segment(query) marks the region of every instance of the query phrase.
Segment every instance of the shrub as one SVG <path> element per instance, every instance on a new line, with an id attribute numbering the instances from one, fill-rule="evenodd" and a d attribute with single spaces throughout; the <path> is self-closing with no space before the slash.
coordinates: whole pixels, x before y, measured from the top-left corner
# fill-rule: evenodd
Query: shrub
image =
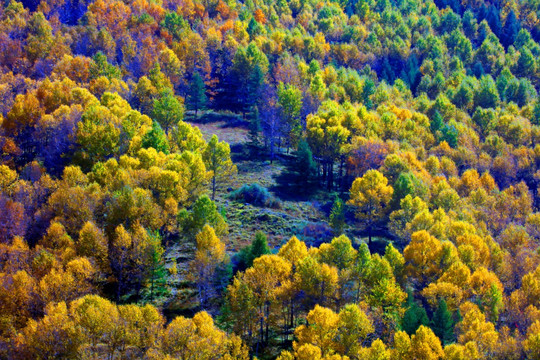
<path id="1" fill-rule="evenodd" d="M 264 187 L 260 185 L 255 183 L 256 184 L 248 184 L 244 185 L 240 188 L 230 193 L 230 198 L 234 200 L 243 202 L 262 207 L 278 208 L 282 207 L 280 201 L 270 194 L 270 192 Z"/>

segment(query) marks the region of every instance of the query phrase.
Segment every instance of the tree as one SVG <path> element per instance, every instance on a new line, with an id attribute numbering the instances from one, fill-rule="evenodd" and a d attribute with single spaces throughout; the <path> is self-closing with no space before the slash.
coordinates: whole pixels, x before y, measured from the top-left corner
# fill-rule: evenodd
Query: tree
<path id="1" fill-rule="evenodd" d="M 288 141 L 288 146 L 296 147 L 302 132 L 302 127 L 300 121 L 300 112 L 302 108 L 302 91 L 293 85 L 280 83 L 278 87 L 278 102 L 282 116 L 287 127 Z"/>
<path id="2" fill-rule="evenodd" d="M 528 47 L 524 47 L 520 49 L 520 54 L 517 61 L 515 71 L 516 75 L 529 78 L 535 73 L 537 67 L 536 60 L 534 56 L 531 52 Z"/>
<path id="3" fill-rule="evenodd" d="M 200 232 L 207 224 L 211 226 L 218 236 L 226 235 L 228 231 L 228 227 L 222 215 L 218 210 L 216 205 L 205 193 L 197 199 L 193 205 L 190 214 L 185 211 L 179 213 L 179 220 L 185 231 L 186 231 L 193 236 Z"/>
<path id="4" fill-rule="evenodd" d="M 416 359 L 437 360 L 443 358 L 444 354 L 440 341 L 430 328 L 425 326 L 420 326 L 414 335 L 411 336 L 411 352 L 410 354 L 412 359 Z"/>
<path id="5" fill-rule="evenodd" d="M 357 208 L 356 216 L 365 222 L 366 229 L 368 234 L 370 244 L 373 228 L 377 220 L 386 214 L 391 199 L 394 191 L 392 187 L 388 184 L 388 180 L 383 174 L 376 170 L 368 170 L 362 178 L 357 178 L 353 183 L 350 190 L 350 199 L 347 203 Z"/>
<path id="6" fill-rule="evenodd" d="M 340 321 L 339 315 L 334 312 L 330 309 L 316 305 L 308 314 L 306 318 L 307 322 L 307 325 L 301 325 L 295 330 L 295 334 L 298 339 L 298 344 L 310 344 L 319 347 L 323 356 L 330 354 L 336 351 L 338 346 L 337 340 L 339 320 Z"/>
<path id="7" fill-rule="evenodd" d="M 474 102 L 475 106 L 479 106 L 485 108 L 495 108 L 499 101 L 499 94 L 493 78 L 489 75 L 481 77 L 479 86 L 477 90 L 474 95 Z"/>
<path id="8" fill-rule="evenodd" d="M 336 196 L 329 218 L 330 224 L 334 231 L 335 235 L 342 235 L 343 231 L 346 224 L 345 221 L 345 213 L 344 204 L 340 197 Z"/>
<path id="9" fill-rule="evenodd" d="M 195 258 L 190 264 L 193 274 L 193 278 L 197 284 L 200 304 L 203 309 L 206 305 L 209 298 L 212 294 L 212 289 L 213 279 L 218 265 L 226 260 L 225 246 L 216 235 L 212 227 L 206 224 L 196 236 L 197 249 L 195 254 Z"/>
<path id="10" fill-rule="evenodd" d="M 327 188 L 331 190 L 334 180 L 334 164 L 341 154 L 346 143 L 350 135 L 350 131 L 343 124 L 344 120 L 347 116 L 351 116 L 354 122 L 354 114 L 342 108 L 334 101 L 327 101 L 322 104 L 317 113 L 308 115 L 306 128 L 307 140 L 310 146 L 321 159 L 323 167 L 323 176 L 327 181 Z"/>
<path id="11" fill-rule="evenodd" d="M 524 342 L 524 348 L 528 355 L 530 359 L 536 360 L 540 359 L 540 320 L 536 320 L 529 328 L 528 327 L 526 340 Z"/>
<path id="12" fill-rule="evenodd" d="M 37 321 L 30 319 L 26 327 L 21 332 L 17 334 L 17 350 L 23 358 L 40 358 L 45 359 L 66 358 L 77 358 L 79 348 L 83 343 L 79 328 L 69 316 L 68 308 L 65 302 L 47 304 L 45 311 L 45 316 Z"/>
<path id="13" fill-rule="evenodd" d="M 150 284 L 150 300 L 151 302 L 154 298 L 155 291 L 159 291 L 161 294 L 165 292 L 165 287 L 167 283 L 167 271 L 165 267 L 165 263 L 163 257 L 164 250 L 161 244 L 161 238 L 158 231 L 150 235 L 151 241 L 152 243 L 149 249 L 149 261 L 147 269 L 147 277 Z"/>
<path id="14" fill-rule="evenodd" d="M 242 111 L 243 117 L 258 103 L 260 96 L 265 74 L 268 70 L 268 60 L 266 56 L 257 46 L 253 41 L 246 47 L 239 46 L 234 56 L 226 88 L 223 96 L 223 101 L 226 108 Z"/>
<path id="15" fill-rule="evenodd" d="M 408 291 L 408 298 L 407 303 L 408 307 L 404 314 L 401 324 L 404 331 L 409 335 L 414 334 L 421 325 L 428 326 L 429 324 L 429 320 L 426 312 L 423 306 L 419 305 L 414 299 L 413 293 L 410 288 Z"/>
<path id="16" fill-rule="evenodd" d="M 168 155 L 169 151 L 169 143 L 167 138 L 159 123 L 157 121 L 153 121 L 151 130 L 145 134 L 142 140 L 142 144 L 141 144 L 143 148 L 147 148 L 151 147 Z"/>
<path id="17" fill-rule="evenodd" d="M 236 167 L 232 162 L 230 156 L 230 148 L 229 144 L 223 141 L 219 143 L 217 135 L 214 134 L 208 143 L 206 148 L 203 153 L 203 157 L 207 170 L 212 171 L 212 200 L 215 200 L 215 195 L 217 183 L 222 181 L 228 178 L 236 172 Z"/>
<path id="18" fill-rule="evenodd" d="M 258 231 L 255 235 L 254 239 L 250 245 L 242 249 L 240 255 L 243 262 L 244 268 L 248 268 L 252 266 L 254 260 L 259 257 L 263 255 L 270 254 L 271 252 L 267 242 L 267 237 L 262 231 Z"/>
<path id="19" fill-rule="evenodd" d="M 206 95 L 205 86 L 203 79 L 198 71 L 193 74 L 192 78 L 186 99 L 186 106 L 188 110 L 195 111 L 195 118 L 197 118 L 198 111 L 204 109 L 208 100 Z"/>
<path id="20" fill-rule="evenodd" d="M 294 170 L 297 175 L 297 182 L 302 192 L 307 191 L 308 187 L 311 177 L 315 174 L 316 170 L 316 165 L 313 159 L 313 155 L 311 150 L 307 141 L 303 139 L 301 139 L 298 144 L 298 147 L 296 153 L 296 160 L 294 166 Z"/>
<path id="21" fill-rule="evenodd" d="M 511 45 L 513 45 L 515 41 L 517 36 L 521 29 L 521 25 L 515 14 L 514 10 L 510 10 L 510 11 L 506 18 L 505 24 L 502 31 L 502 40 L 503 44 L 507 49 Z"/>
<path id="22" fill-rule="evenodd" d="M 260 146 L 260 133 L 262 130 L 261 121 L 259 113 L 258 107 L 255 107 L 250 117 L 249 128 L 249 135 L 248 133 L 249 140 L 249 144 L 252 149 L 254 154 L 258 154 L 258 149 Z"/>
<path id="23" fill-rule="evenodd" d="M 152 114 L 154 118 L 161 126 L 164 130 L 167 135 L 170 129 L 179 123 L 183 119 L 184 113 L 184 107 L 181 101 L 169 90 L 163 92 L 159 98 L 154 100 Z"/>
<path id="24" fill-rule="evenodd" d="M 451 343 L 454 339 L 454 323 L 452 313 L 447 309 L 447 305 L 445 299 L 439 299 L 438 306 L 432 317 L 431 322 L 431 328 L 437 337 L 438 336 L 444 346 L 445 345 Z"/>

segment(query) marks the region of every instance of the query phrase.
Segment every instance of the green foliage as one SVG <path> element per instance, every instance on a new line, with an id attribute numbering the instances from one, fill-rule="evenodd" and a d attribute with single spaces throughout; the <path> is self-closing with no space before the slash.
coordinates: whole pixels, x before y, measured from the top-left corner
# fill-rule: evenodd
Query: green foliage
<path id="1" fill-rule="evenodd" d="M 166 154 L 170 153 L 169 152 L 169 143 L 166 135 L 157 121 L 153 121 L 152 128 L 150 131 L 145 134 L 142 140 L 142 148 L 153 148 Z"/>
<path id="2" fill-rule="evenodd" d="M 394 191 L 392 199 L 390 206 L 395 209 L 399 208 L 400 203 L 402 199 L 409 195 L 413 197 L 425 198 L 428 190 L 425 184 L 424 184 L 411 172 L 402 172 L 399 176 L 394 185 Z"/>
<path id="3" fill-rule="evenodd" d="M 161 244 L 161 238 L 158 232 L 150 233 L 149 234 L 151 240 L 151 246 L 148 248 L 150 261 L 148 265 L 146 279 L 147 277 L 147 285 L 149 292 L 149 300 L 152 301 L 155 295 L 162 296 L 168 294 L 167 283 L 167 279 L 168 271 L 166 270 L 163 256 L 164 250 Z"/>
<path id="4" fill-rule="evenodd" d="M 409 289 L 408 292 L 407 309 L 404 314 L 403 318 L 401 322 L 401 327 L 406 333 L 410 335 L 414 334 L 419 327 L 423 325 L 428 326 L 429 324 L 429 320 L 425 309 L 420 305 L 417 302 L 414 298 L 413 293 L 411 289 Z"/>
<path id="5" fill-rule="evenodd" d="M 431 322 L 431 327 L 433 331 L 439 338 L 443 344 L 448 344 L 454 341 L 454 322 L 452 314 L 448 309 L 445 299 L 440 299 L 437 308 L 432 317 Z"/>
<path id="6" fill-rule="evenodd" d="M 172 35 L 178 40 L 180 39 L 182 34 L 185 30 L 189 29 L 189 24 L 182 16 L 175 12 L 166 12 L 165 16 L 160 25 L 168 31 Z"/>
<path id="7" fill-rule="evenodd" d="M 179 123 L 183 119 L 184 113 L 184 106 L 172 92 L 168 91 L 164 91 L 158 99 L 154 100 L 152 113 L 154 120 L 156 120 L 165 131 L 166 134 L 168 134 L 170 129 Z"/>
<path id="8" fill-rule="evenodd" d="M 216 204 L 206 195 L 201 195 L 195 202 L 192 207 L 191 211 L 180 211 L 178 218 L 180 224 L 185 231 L 192 236 L 194 236 L 202 230 L 205 225 L 210 225 L 215 231 L 218 237 L 225 235 L 229 229 L 224 218 L 218 210 Z"/>
<path id="9" fill-rule="evenodd" d="M 195 72 L 192 78 L 189 89 L 186 99 L 186 105 L 187 109 L 195 111 L 195 117 L 197 117 L 198 111 L 205 109 L 206 105 L 208 101 L 206 94 L 205 85 L 203 79 L 199 73 L 200 72 Z"/>
<path id="10" fill-rule="evenodd" d="M 295 154 L 296 156 L 295 162 L 293 166 L 293 170 L 296 174 L 296 182 L 299 187 L 304 191 L 309 191 L 310 181 L 316 172 L 316 164 L 313 159 L 313 155 L 311 151 L 310 147 L 308 143 L 305 139 L 301 139 L 298 144 L 298 147 Z"/>
<path id="11" fill-rule="evenodd" d="M 242 269 L 246 269 L 252 266 L 254 260 L 263 255 L 269 254 L 271 253 L 270 249 L 268 245 L 267 237 L 262 231 L 258 231 L 255 235 L 255 237 L 250 245 L 242 249 L 239 254 L 240 263 L 239 266 Z"/>
<path id="12" fill-rule="evenodd" d="M 346 224 L 345 221 L 345 213 L 344 202 L 337 195 L 335 199 L 330 213 L 329 220 L 330 225 L 334 231 L 335 235 L 339 235 L 343 234 L 343 231 Z"/>
<path id="13" fill-rule="evenodd" d="M 91 78 L 96 79 L 101 76 L 104 76 L 110 79 L 117 79 L 121 78 L 121 71 L 116 66 L 109 64 L 106 56 L 102 52 L 98 52 L 93 58 L 93 62 L 89 70 Z"/>

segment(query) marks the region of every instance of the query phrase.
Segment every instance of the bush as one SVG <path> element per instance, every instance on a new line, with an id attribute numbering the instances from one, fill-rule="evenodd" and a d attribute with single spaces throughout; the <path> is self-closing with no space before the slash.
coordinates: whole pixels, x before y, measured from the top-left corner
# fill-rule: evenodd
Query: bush
<path id="1" fill-rule="evenodd" d="M 332 238 L 334 233 L 332 229 L 328 224 L 324 223 L 309 223 L 302 229 L 302 240 L 309 246 L 317 247 L 326 242 L 330 241 Z"/>
<path id="2" fill-rule="evenodd" d="M 268 190 L 264 187 L 260 185 L 255 183 L 256 184 L 249 184 L 244 185 L 240 188 L 234 191 L 229 195 L 231 199 L 248 203 L 253 205 L 263 207 L 278 208 L 282 207 L 280 201 L 270 194 Z"/>

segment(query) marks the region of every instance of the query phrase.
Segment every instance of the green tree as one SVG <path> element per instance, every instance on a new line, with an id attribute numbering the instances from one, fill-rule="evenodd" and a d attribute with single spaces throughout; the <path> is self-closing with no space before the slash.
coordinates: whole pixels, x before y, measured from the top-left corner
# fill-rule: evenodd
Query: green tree
<path id="1" fill-rule="evenodd" d="M 345 213 L 344 204 L 340 197 L 336 196 L 335 200 L 330 213 L 329 220 L 331 226 L 334 231 L 335 235 L 339 235 L 343 234 L 343 232 L 345 225 Z"/>
<path id="2" fill-rule="evenodd" d="M 527 47 L 523 47 L 520 51 L 520 54 L 517 61 L 516 66 L 515 72 L 517 76 L 526 77 L 530 78 L 535 72 L 537 67 L 535 58 L 531 51 Z"/>
<path id="3" fill-rule="evenodd" d="M 437 135 L 437 131 L 440 131 L 442 128 L 444 124 L 443 118 L 442 117 L 438 110 L 436 110 L 431 120 L 430 124 L 430 128 L 433 134 Z"/>
<path id="4" fill-rule="evenodd" d="M 151 244 L 148 249 L 149 253 L 149 261 L 147 269 L 147 282 L 149 282 L 150 288 L 150 301 L 152 301 L 156 292 L 162 294 L 166 292 L 167 278 L 167 270 L 165 269 L 165 265 L 163 257 L 164 250 L 161 244 L 161 238 L 158 231 L 149 234 Z"/>
<path id="5" fill-rule="evenodd" d="M 540 101 L 537 100 L 535 103 L 533 110 L 533 115 L 531 119 L 531 123 L 534 125 L 540 125 Z"/>
<path id="6" fill-rule="evenodd" d="M 404 314 L 401 324 L 403 331 L 410 335 L 414 334 L 421 325 L 428 326 L 429 322 L 425 309 L 414 300 L 413 292 L 410 288 L 408 291 L 407 309 Z"/>
<path id="7" fill-rule="evenodd" d="M 240 255 L 242 261 L 245 268 L 248 268 L 252 266 L 254 260 L 263 255 L 270 254 L 271 252 L 267 241 L 267 237 L 262 231 L 258 231 L 255 235 L 255 237 L 252 244 L 242 249 Z"/>
<path id="8" fill-rule="evenodd" d="M 454 338 L 454 321 L 452 315 L 452 313 L 448 310 L 446 302 L 444 299 L 440 299 L 438 303 L 438 307 L 434 313 L 431 322 L 431 327 L 433 331 L 439 338 L 444 345 L 452 342 Z"/>
<path id="9" fill-rule="evenodd" d="M 394 209 L 399 208 L 401 200 L 407 196 L 407 195 L 411 195 L 413 198 L 416 197 L 424 198 L 428 190 L 426 185 L 421 181 L 411 172 L 402 172 L 399 176 L 394 185 L 394 191 L 392 199 L 390 206 Z"/>
<path id="10" fill-rule="evenodd" d="M 166 135 L 161 127 L 157 121 L 153 121 L 152 128 L 149 132 L 146 133 L 142 139 L 142 148 L 153 148 L 158 151 L 168 154 L 169 152 L 169 143 Z"/>
<path id="11" fill-rule="evenodd" d="M 116 67 L 108 63 L 107 58 L 100 50 L 93 58 L 93 61 L 90 67 L 89 71 L 91 79 L 96 79 L 99 77 L 104 76 L 110 79 L 114 78 L 119 79 L 121 78 L 121 71 Z"/>
<path id="12" fill-rule="evenodd" d="M 316 164 L 313 159 L 313 155 L 311 151 L 310 147 L 306 140 L 302 139 L 298 142 L 298 147 L 296 153 L 296 160 L 294 164 L 294 171 L 296 172 L 297 180 L 297 184 L 301 187 L 302 191 L 306 191 L 308 187 L 311 177 L 315 174 L 316 170 Z"/>
<path id="13" fill-rule="evenodd" d="M 212 172 L 212 200 L 214 200 L 216 191 L 217 183 L 228 178 L 236 172 L 236 167 L 232 162 L 230 155 L 230 148 L 229 144 L 223 141 L 219 142 L 217 135 L 214 134 L 208 143 L 203 153 L 203 157 L 207 170 Z"/>
<path id="14" fill-rule="evenodd" d="M 201 75 L 200 75 L 198 71 L 193 74 L 193 75 L 188 92 L 186 99 L 186 106 L 188 110 L 195 111 L 195 118 L 197 118 L 199 110 L 203 110 L 206 106 L 208 100 L 206 94 L 205 88 L 205 84 Z"/>
<path id="15" fill-rule="evenodd" d="M 474 93 L 471 85 L 469 81 L 465 80 L 461 82 L 461 83 L 454 95 L 452 101 L 456 106 L 464 110 L 469 109 L 473 102 L 474 97 Z"/>
<path id="16" fill-rule="evenodd" d="M 222 236 L 226 234 L 228 230 L 228 226 L 224 218 L 218 210 L 216 204 L 205 194 L 199 197 L 195 202 L 190 212 L 184 211 L 179 212 L 179 221 L 185 230 L 193 236 L 202 230 L 205 224 L 210 225 L 214 230 L 218 236 Z"/>
<path id="17" fill-rule="evenodd" d="M 479 106 L 485 108 L 495 108 L 499 101 L 499 94 L 497 88 L 493 79 L 490 75 L 481 77 L 479 86 L 474 96 L 474 100 L 475 106 Z"/>
<path id="18" fill-rule="evenodd" d="M 182 103 L 170 90 L 165 90 L 161 95 L 159 99 L 155 99 L 153 105 L 153 111 L 152 113 L 154 118 L 161 126 L 164 129 L 166 134 L 168 134 L 169 130 L 174 126 L 178 124 L 183 118 L 184 114 L 184 107 Z"/>
<path id="19" fill-rule="evenodd" d="M 280 107 L 281 114 L 287 127 L 287 133 L 289 138 L 288 144 L 294 147 L 296 147 L 302 132 L 302 127 L 300 121 L 300 112 L 302 108 L 302 91 L 293 85 L 280 83 L 278 87 L 278 103 Z"/>

